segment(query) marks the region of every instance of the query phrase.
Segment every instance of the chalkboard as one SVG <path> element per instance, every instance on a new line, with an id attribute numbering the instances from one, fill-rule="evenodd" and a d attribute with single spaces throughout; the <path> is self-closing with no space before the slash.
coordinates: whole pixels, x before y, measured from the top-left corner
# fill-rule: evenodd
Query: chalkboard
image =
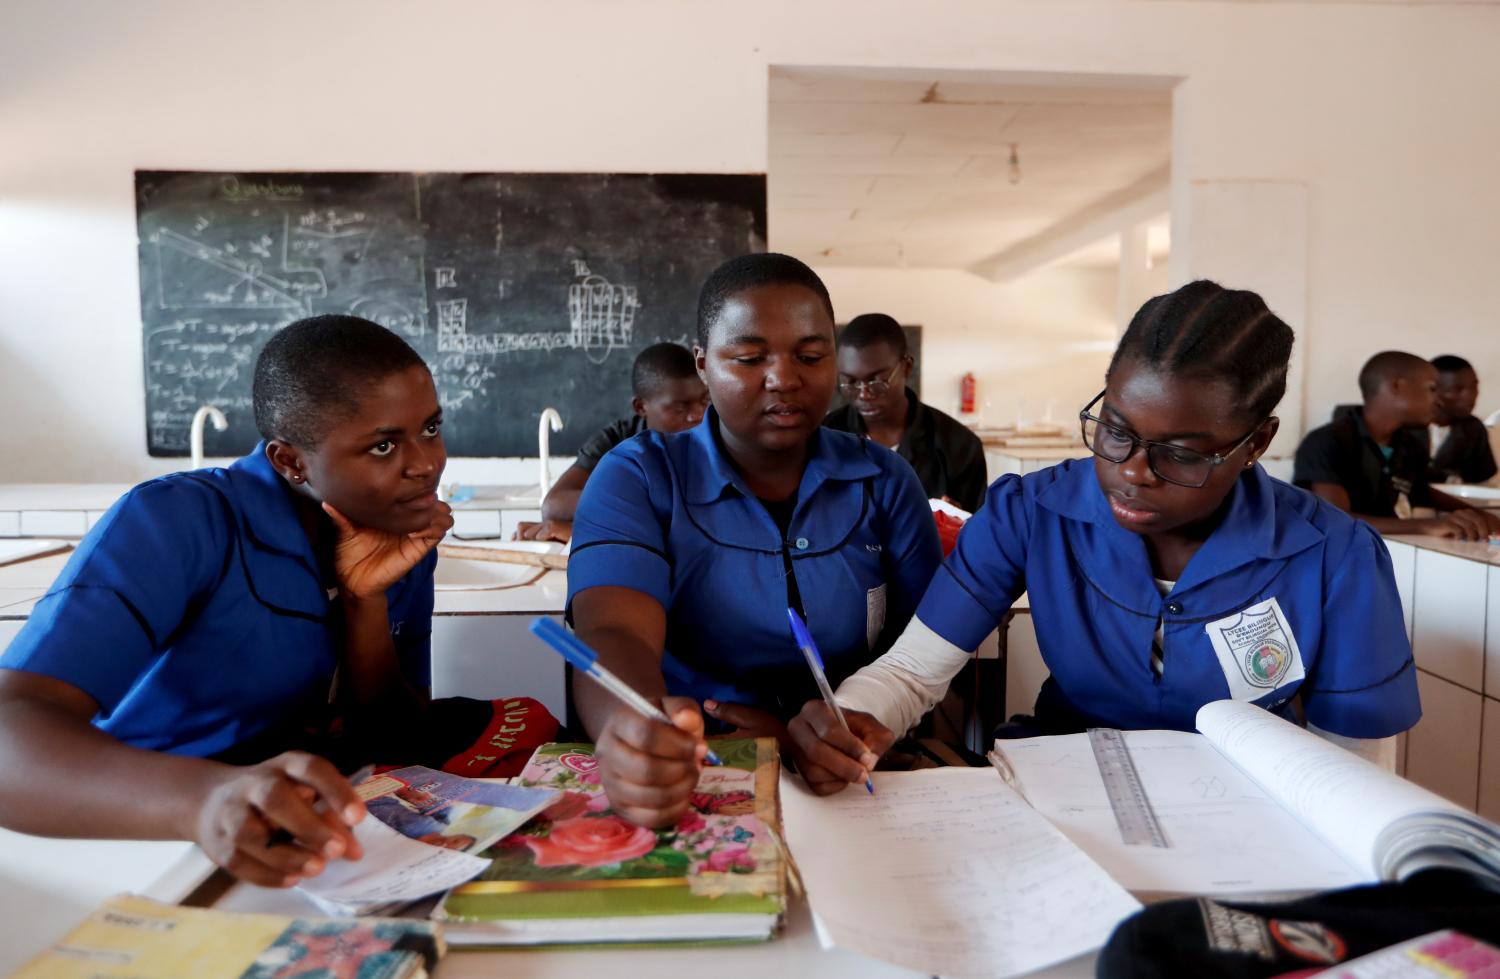
<path id="1" fill-rule="evenodd" d="M 728 257 L 765 249 L 765 180 L 764 175 L 432 173 L 232 173 L 137 171 L 136 186 L 148 449 L 152 456 L 185 456 L 191 417 L 201 404 L 217 405 L 230 418 L 227 432 L 204 431 L 207 454 L 226 457 L 246 452 L 258 438 L 252 418 L 251 382 L 255 358 L 268 336 L 299 317 L 345 312 L 369 318 L 403 335 L 431 366 L 445 413 L 445 438 L 451 456 L 534 456 L 538 420 L 543 407 L 557 407 L 567 427 L 551 439 L 554 453 L 571 454 L 600 427 L 629 412 L 631 362 L 641 349 L 662 339 L 692 345 L 698 290 L 709 272 Z"/>

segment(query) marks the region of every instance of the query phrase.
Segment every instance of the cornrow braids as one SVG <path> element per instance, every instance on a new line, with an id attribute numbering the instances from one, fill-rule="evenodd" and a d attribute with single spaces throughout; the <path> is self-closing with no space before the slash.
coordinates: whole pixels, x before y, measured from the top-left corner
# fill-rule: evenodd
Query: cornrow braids
<path id="1" fill-rule="evenodd" d="M 1287 373 L 1294 337 L 1292 329 L 1269 309 L 1261 296 L 1251 291 L 1226 289 L 1212 281 L 1199 280 L 1146 302 L 1132 319 L 1111 360 L 1107 377 L 1125 360 L 1161 370 L 1209 377 L 1229 384 L 1245 416 L 1258 419 L 1269 416 L 1285 394 Z"/>

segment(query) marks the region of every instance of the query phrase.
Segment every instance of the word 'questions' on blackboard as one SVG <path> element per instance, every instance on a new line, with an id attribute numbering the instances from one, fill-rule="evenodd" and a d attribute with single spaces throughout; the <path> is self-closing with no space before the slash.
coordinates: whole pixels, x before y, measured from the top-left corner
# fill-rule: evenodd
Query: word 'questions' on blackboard
<path id="1" fill-rule="evenodd" d="M 765 175 L 514 173 L 255 173 L 138 171 L 136 182 L 148 448 L 153 456 L 185 456 L 191 417 L 201 404 L 216 405 L 230 418 L 228 431 L 204 433 L 208 455 L 233 456 L 249 450 L 257 439 L 250 407 L 254 359 L 270 334 L 300 317 L 344 312 L 371 319 L 403 335 L 431 366 L 445 414 L 445 437 L 452 456 L 534 456 L 541 409 L 556 406 L 567 425 L 551 442 L 557 454 L 570 454 L 603 425 L 630 412 L 630 364 L 638 351 L 661 340 L 692 344 L 699 287 L 714 267 L 734 255 L 765 250 Z"/>

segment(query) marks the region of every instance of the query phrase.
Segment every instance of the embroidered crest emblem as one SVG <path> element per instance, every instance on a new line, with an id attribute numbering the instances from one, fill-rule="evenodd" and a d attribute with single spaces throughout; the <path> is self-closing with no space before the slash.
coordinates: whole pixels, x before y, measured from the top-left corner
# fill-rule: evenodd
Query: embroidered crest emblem
<path id="1" fill-rule="evenodd" d="M 1233 615 L 1207 624 L 1205 628 L 1218 658 L 1232 697 L 1238 700 L 1255 700 L 1280 687 L 1305 678 L 1304 664 L 1295 637 L 1275 597 L 1250 606 Z"/>

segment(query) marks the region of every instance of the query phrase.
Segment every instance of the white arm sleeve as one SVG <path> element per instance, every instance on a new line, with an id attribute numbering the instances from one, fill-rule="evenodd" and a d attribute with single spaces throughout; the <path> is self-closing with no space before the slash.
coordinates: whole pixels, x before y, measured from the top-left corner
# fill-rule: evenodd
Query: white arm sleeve
<path id="1" fill-rule="evenodd" d="M 914 616 L 888 652 L 844 681 L 835 693 L 841 707 L 871 714 L 899 738 L 942 698 L 952 680 L 972 654 L 948 642 Z"/>
<path id="2" fill-rule="evenodd" d="M 1325 731 L 1309 723 L 1307 729 L 1321 738 L 1373 763 L 1394 774 L 1396 768 L 1397 736 L 1379 739 L 1363 739 L 1346 737 Z"/>

